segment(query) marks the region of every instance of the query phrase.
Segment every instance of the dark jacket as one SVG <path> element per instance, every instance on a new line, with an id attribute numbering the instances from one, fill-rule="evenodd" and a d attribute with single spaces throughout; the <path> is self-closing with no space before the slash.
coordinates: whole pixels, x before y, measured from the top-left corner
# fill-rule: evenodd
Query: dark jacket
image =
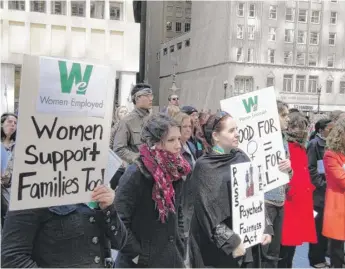
<path id="1" fill-rule="evenodd" d="M 139 147 L 141 144 L 141 132 L 143 125 L 146 121 L 149 115 L 149 111 L 142 109 L 136 108 L 127 115 L 120 121 L 115 134 L 113 150 L 120 158 L 130 164 L 134 162 L 139 156 Z"/>
<path id="2" fill-rule="evenodd" d="M 119 185 L 116 191 L 116 207 L 120 217 L 123 221 L 127 228 L 128 234 L 128 238 L 126 246 L 119 252 L 115 263 L 117 268 L 144 267 L 179 267 L 184 267 L 184 263 L 185 249 L 183 239 L 183 218 L 181 206 L 182 179 L 174 182 L 175 198 L 175 204 L 176 214 L 170 213 L 165 223 L 161 223 L 156 205 L 152 198 L 152 192 L 154 180 L 151 175 L 144 166 L 141 160 L 138 159 L 136 164 L 130 165 L 123 176 L 120 180 Z M 138 264 L 133 263 L 133 259 L 139 255 Z"/>
<path id="3" fill-rule="evenodd" d="M 190 172 L 190 174 L 186 176 L 186 177 L 183 183 L 182 207 L 183 211 L 184 221 L 184 227 L 185 225 L 184 232 L 185 237 L 186 239 L 189 235 L 190 225 L 194 209 L 194 195 L 193 191 L 195 187 L 194 185 L 193 187 L 193 181 L 191 180 L 191 176 L 192 172 Z M 196 162 L 196 150 L 195 146 L 191 142 L 187 141 L 187 145 L 190 150 L 192 154 L 192 156 L 186 151 L 182 147 L 182 153 L 183 157 L 187 160 L 191 167 L 193 168 L 193 162 L 192 157 Z"/>
<path id="4" fill-rule="evenodd" d="M 59 206 L 53 207 L 14 211 L 8 212 L 3 231 L 1 254 L 2 267 L 22 268 L 23 267 L 38 267 L 45 268 L 50 267 L 54 268 L 63 267 L 104 267 L 105 258 L 109 257 L 110 246 L 115 249 L 121 249 L 125 244 L 127 235 L 125 227 L 117 215 L 114 205 L 104 210 L 93 210 L 83 203 L 77 205 Z"/>
<path id="5" fill-rule="evenodd" d="M 231 253 L 238 247 L 241 242 L 240 236 L 234 233 L 232 229 L 232 219 L 231 184 L 230 165 L 251 161 L 243 151 L 235 149 L 228 154 L 219 155 L 212 152 L 208 154 L 203 155 L 197 162 L 191 178 L 195 183 L 195 194 L 194 213 L 191 225 L 191 263 L 193 268 L 209 267 L 226 268 L 235 268 L 239 267 L 238 259 L 233 258 Z M 253 260 L 251 248 L 248 248 L 243 262 L 252 262 Z M 266 229 L 265 233 L 273 234 L 272 224 L 267 216 L 266 218 Z"/>
<path id="6" fill-rule="evenodd" d="M 326 141 L 318 136 L 317 135 L 314 139 L 309 142 L 307 151 L 308 157 L 308 166 L 312 183 L 316 188 L 313 194 L 314 206 L 318 208 L 324 208 L 325 199 L 326 185 L 326 179 L 325 174 L 319 174 L 318 169 L 318 161 L 323 160 L 325 149 Z"/>

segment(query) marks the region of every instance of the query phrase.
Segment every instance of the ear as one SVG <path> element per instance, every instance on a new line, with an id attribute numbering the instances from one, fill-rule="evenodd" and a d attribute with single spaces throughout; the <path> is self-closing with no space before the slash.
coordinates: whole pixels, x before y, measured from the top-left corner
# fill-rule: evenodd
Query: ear
<path id="1" fill-rule="evenodd" d="M 219 142 L 219 134 L 216 132 L 212 132 L 212 138 L 214 142 Z"/>

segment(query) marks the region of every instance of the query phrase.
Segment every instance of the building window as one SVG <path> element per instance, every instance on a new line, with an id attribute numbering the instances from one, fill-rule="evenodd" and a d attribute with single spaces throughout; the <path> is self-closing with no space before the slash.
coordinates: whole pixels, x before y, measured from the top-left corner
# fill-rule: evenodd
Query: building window
<path id="1" fill-rule="evenodd" d="M 285 29 L 285 42 L 290 43 L 292 43 L 294 39 L 294 30 L 290 29 Z"/>
<path id="2" fill-rule="evenodd" d="M 334 56 L 334 54 L 327 57 L 327 67 L 334 67 L 335 54 Z"/>
<path id="3" fill-rule="evenodd" d="M 274 77 L 267 77 L 266 83 L 266 87 L 269 87 L 274 86 Z"/>
<path id="4" fill-rule="evenodd" d="M 237 48 L 236 55 L 237 55 L 236 57 L 236 61 L 239 62 L 243 62 L 244 57 L 243 52 L 243 48 Z"/>
<path id="5" fill-rule="evenodd" d="M 319 76 L 309 76 L 309 84 L 308 93 L 317 93 L 318 77 Z"/>
<path id="6" fill-rule="evenodd" d="M 269 41 L 276 41 L 276 28 L 270 27 L 269 30 L 269 34 L 268 32 L 269 37 Z"/>
<path id="7" fill-rule="evenodd" d="M 300 66 L 304 66 L 305 64 L 305 53 L 299 52 L 297 52 L 296 61 L 296 65 Z"/>
<path id="8" fill-rule="evenodd" d="M 292 92 L 293 79 L 293 75 L 284 75 L 283 80 L 283 92 Z"/>
<path id="9" fill-rule="evenodd" d="M 312 45 L 318 45 L 319 43 L 319 33 L 315 32 L 310 32 L 310 40 L 309 44 Z"/>
<path id="10" fill-rule="evenodd" d="M 284 54 L 284 64 L 288 65 L 292 65 L 292 51 L 285 51 Z"/>
<path id="11" fill-rule="evenodd" d="M 176 7 L 176 17 L 179 18 L 183 17 L 183 12 L 181 7 Z"/>
<path id="12" fill-rule="evenodd" d="M 337 3 L 339 1 L 337 0 L 331 0 L 332 3 Z"/>
<path id="13" fill-rule="evenodd" d="M 300 9 L 299 12 L 298 17 L 298 21 L 301 22 L 306 23 L 307 21 L 307 17 L 308 11 L 303 9 Z"/>
<path id="14" fill-rule="evenodd" d="M 250 40 L 254 40 L 255 38 L 255 26 L 251 25 L 249 26 L 248 27 L 248 39 Z"/>
<path id="15" fill-rule="evenodd" d="M 123 4 L 119 2 L 109 2 L 109 10 L 110 20 L 122 20 L 122 14 Z"/>
<path id="16" fill-rule="evenodd" d="M 337 22 L 337 12 L 331 12 L 330 20 L 330 24 L 331 24 L 335 25 Z"/>
<path id="17" fill-rule="evenodd" d="M 185 47 L 189 47 L 190 45 L 190 39 L 186 39 L 188 40 L 185 40 Z"/>
<path id="18" fill-rule="evenodd" d="M 255 18 L 255 4 L 250 4 L 249 7 L 249 18 Z"/>
<path id="19" fill-rule="evenodd" d="M 237 9 L 237 16 L 242 17 L 244 17 L 244 3 L 240 2 L 239 4 L 238 2 Z"/>
<path id="20" fill-rule="evenodd" d="M 345 81 L 341 81 L 340 84 L 340 88 L 339 93 L 341 94 L 345 94 Z"/>
<path id="21" fill-rule="evenodd" d="M 156 55 L 157 62 L 158 61 L 160 60 L 160 52 L 157 52 Z"/>
<path id="22" fill-rule="evenodd" d="M 243 39 L 244 33 L 244 26 L 242 25 L 237 25 L 237 39 Z"/>
<path id="23" fill-rule="evenodd" d="M 167 48 L 164 48 L 163 51 L 163 55 L 167 55 L 168 53 L 168 52 Z"/>
<path id="24" fill-rule="evenodd" d="M 176 22 L 176 32 L 181 32 L 182 24 L 181 22 Z"/>
<path id="25" fill-rule="evenodd" d="M 336 42 L 336 33 L 329 33 L 329 45 L 334 46 L 335 46 Z"/>
<path id="26" fill-rule="evenodd" d="M 170 47 L 170 53 L 174 52 L 175 47 L 176 46 L 172 45 Z"/>
<path id="27" fill-rule="evenodd" d="M 25 1 L 8 1 L 8 9 L 11 10 L 16 10 L 25 11 Z M 1 2 L 2 4 L 2 1 Z"/>
<path id="28" fill-rule="evenodd" d="M 71 1 L 71 15 L 74 16 L 81 17 L 85 17 L 86 4 L 85 1 Z"/>
<path id="29" fill-rule="evenodd" d="M 275 60 L 275 50 L 272 49 L 268 49 L 268 63 L 274 64 Z"/>
<path id="30" fill-rule="evenodd" d="M 269 19 L 277 19 L 277 6 L 275 6 L 271 5 L 269 9 Z"/>
<path id="31" fill-rule="evenodd" d="M 245 93 L 252 92 L 253 91 L 254 83 L 253 77 L 236 77 L 235 80 L 235 93 L 236 95 Z"/>
<path id="32" fill-rule="evenodd" d="M 305 89 L 306 77 L 301 75 L 297 75 L 296 78 L 296 92 L 299 93 L 304 93 L 305 91 Z"/>
<path id="33" fill-rule="evenodd" d="M 55 15 L 66 15 L 66 1 L 52 1 L 51 4 L 51 13 Z"/>
<path id="34" fill-rule="evenodd" d="M 177 49 L 180 50 L 182 49 L 182 42 L 178 42 L 180 43 L 177 43 Z"/>
<path id="35" fill-rule="evenodd" d="M 191 18 L 191 8 L 186 8 L 185 10 L 185 14 L 186 18 Z"/>
<path id="36" fill-rule="evenodd" d="M 189 23 L 185 23 L 185 32 L 189 32 L 191 27 L 190 28 L 191 24 Z"/>
<path id="37" fill-rule="evenodd" d="M 167 21 L 166 26 L 166 30 L 168 31 L 172 31 L 172 23 L 169 21 Z"/>
<path id="38" fill-rule="evenodd" d="M 31 3 L 31 12 L 36 12 L 45 13 L 46 11 L 46 2 L 44 1 L 33 1 L 29 2 Z"/>
<path id="39" fill-rule="evenodd" d="M 98 1 L 93 0 L 90 4 L 90 17 L 93 18 L 100 19 L 104 19 L 105 2 L 96 0 Z"/>
<path id="40" fill-rule="evenodd" d="M 320 23 L 320 13 L 321 15 L 320 11 L 313 10 L 311 14 L 311 23 L 318 24 Z"/>
<path id="41" fill-rule="evenodd" d="M 0 0 L 0 8 L 3 9 L 3 0 Z"/>
<path id="42" fill-rule="evenodd" d="M 327 80 L 326 85 L 326 93 L 332 93 L 333 91 L 333 80 Z"/>
<path id="43" fill-rule="evenodd" d="M 318 54 L 314 53 L 310 53 L 308 59 L 308 63 L 309 61 L 308 65 L 313 67 L 317 66 L 318 58 Z"/>
<path id="44" fill-rule="evenodd" d="M 300 31 L 299 29 L 298 33 L 298 37 L 297 42 L 299 44 L 306 44 L 307 34 L 307 32 L 305 31 Z"/>
<path id="45" fill-rule="evenodd" d="M 286 21 L 294 21 L 295 11 L 295 9 L 293 8 L 286 8 Z"/>
<path id="46" fill-rule="evenodd" d="M 253 63 L 254 61 L 254 50 L 253 48 L 249 48 L 248 50 L 247 61 L 249 63 Z"/>

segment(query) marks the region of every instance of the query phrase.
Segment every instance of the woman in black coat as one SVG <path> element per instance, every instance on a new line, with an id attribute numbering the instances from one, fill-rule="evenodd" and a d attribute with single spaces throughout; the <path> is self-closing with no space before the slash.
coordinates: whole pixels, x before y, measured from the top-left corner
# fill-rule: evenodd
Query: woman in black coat
<path id="1" fill-rule="evenodd" d="M 260 262 L 260 257 L 255 255 L 251 248 L 245 250 L 240 236 L 232 230 L 231 186 L 230 169 L 230 165 L 247 162 L 251 162 L 246 154 L 238 148 L 238 135 L 236 122 L 231 116 L 223 112 L 218 112 L 217 114 L 210 117 L 204 127 L 205 138 L 212 147 L 212 152 L 204 155 L 197 160 L 191 179 L 194 183 L 195 189 L 195 194 L 194 213 L 191 226 L 191 263 L 193 268 L 210 267 L 223 268 L 254 267 L 256 262 Z M 265 245 L 270 243 L 273 232 L 272 225 L 267 216 L 266 221 L 266 229 L 262 239 L 262 244 Z"/>
<path id="2" fill-rule="evenodd" d="M 134 165 L 129 166 L 120 181 L 116 194 L 116 207 L 120 217 L 126 225 L 128 232 L 128 239 L 127 244 L 119 253 L 116 260 L 116 267 L 122 268 L 145 267 L 184 267 L 185 255 L 183 211 L 181 204 L 183 177 L 189 174 L 191 168 L 187 161 L 181 156 L 180 129 L 176 122 L 164 114 L 160 114 L 150 118 L 142 129 L 142 140 L 143 144 L 140 148 L 140 156 Z"/>
<path id="3" fill-rule="evenodd" d="M 325 151 L 326 139 L 333 125 L 330 119 L 320 119 L 315 125 L 315 132 L 310 141 L 307 148 L 308 160 L 308 166 L 312 182 L 316 188 L 313 194 L 314 202 L 314 210 L 318 213 L 315 218 L 315 224 L 317 233 L 318 241 L 316 244 L 309 244 L 309 250 L 308 255 L 310 266 L 317 268 L 324 268 L 329 266 L 326 261 L 326 256 L 328 244 L 328 239 L 322 235 L 323 216 L 326 188 L 326 182 L 325 173 L 323 165 L 323 158 Z"/>

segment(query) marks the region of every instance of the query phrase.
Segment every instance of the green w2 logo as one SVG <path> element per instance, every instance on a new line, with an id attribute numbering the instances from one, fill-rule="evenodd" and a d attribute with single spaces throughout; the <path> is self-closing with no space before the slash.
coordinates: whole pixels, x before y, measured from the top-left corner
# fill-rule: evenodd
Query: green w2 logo
<path id="1" fill-rule="evenodd" d="M 244 106 L 247 113 L 248 113 L 252 112 L 252 108 L 254 113 L 256 110 L 257 112 L 258 106 L 258 96 L 253 96 L 255 97 L 250 97 L 246 100 L 247 99 L 242 99 L 242 102 Z"/>
<path id="2" fill-rule="evenodd" d="M 77 63 L 73 63 L 70 72 L 68 73 L 66 61 L 60 61 L 58 62 L 59 66 L 60 75 L 61 89 L 62 93 L 68 93 L 66 94 L 74 93 L 82 95 L 85 95 L 89 82 L 92 73 L 93 67 L 92 65 L 88 65 L 86 66 L 83 74 L 82 75 L 81 68 L 81 64 Z"/>

